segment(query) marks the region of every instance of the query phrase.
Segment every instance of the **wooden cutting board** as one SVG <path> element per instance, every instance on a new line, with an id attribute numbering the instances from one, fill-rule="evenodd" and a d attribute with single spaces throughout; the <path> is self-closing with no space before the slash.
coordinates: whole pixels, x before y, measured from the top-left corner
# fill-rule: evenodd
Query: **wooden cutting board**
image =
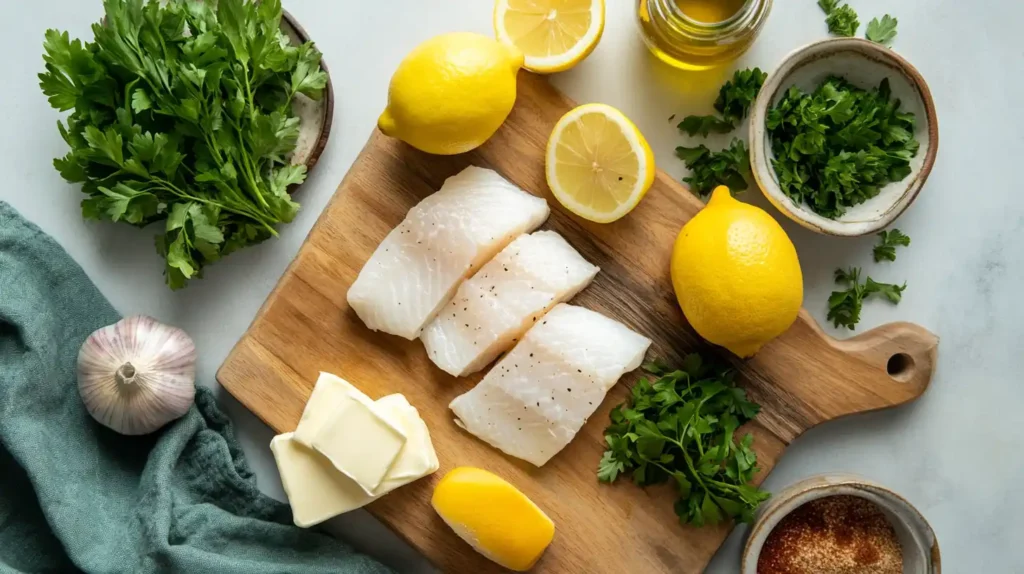
<path id="1" fill-rule="evenodd" d="M 700 529 L 680 526 L 672 510 L 673 492 L 667 485 L 642 490 L 626 480 L 614 485 L 599 484 L 595 477 L 610 408 L 624 400 L 638 373 L 625 376 L 570 445 L 542 468 L 508 457 L 456 427 L 447 404 L 477 383 L 480 376 L 454 379 L 431 364 L 420 343 L 369 331 L 346 305 L 346 292 L 377 245 L 417 202 L 440 187 L 446 178 L 473 164 L 494 169 L 519 186 L 548 200 L 553 212 L 544 227 L 559 232 L 601 271 L 595 282 L 572 302 L 607 314 L 655 340 L 647 357 L 676 362 L 689 352 L 717 353 L 692 332 L 677 306 L 669 278 L 670 253 L 676 233 L 703 205 L 669 175 L 659 172 L 651 191 L 633 213 L 612 225 L 593 224 L 566 213 L 549 193 L 544 176 L 544 145 L 555 122 L 574 105 L 543 78 L 521 72 L 517 105 L 506 123 L 488 143 L 472 153 L 453 157 L 428 156 L 375 131 L 307 238 L 301 250 L 218 373 L 220 383 L 277 432 L 293 431 L 320 370 L 344 376 L 373 398 L 401 392 L 419 409 L 431 432 L 441 465 L 440 472 L 396 491 L 368 506 L 369 510 L 446 572 L 477 573 L 501 570 L 462 543 L 434 512 L 429 502 L 434 485 L 448 471 L 463 464 L 487 469 L 510 481 L 537 503 L 556 523 L 555 541 L 535 568 L 535 572 L 596 573 L 700 573 L 730 531 L 730 525 Z M 911 323 L 892 323 L 840 342 L 825 335 L 805 310 L 790 330 L 748 361 L 729 358 L 741 372 L 741 382 L 764 410 L 746 429 L 754 434 L 762 481 L 794 438 L 813 426 L 844 415 L 895 406 L 917 398 L 928 386 L 936 359 L 937 337 Z"/>

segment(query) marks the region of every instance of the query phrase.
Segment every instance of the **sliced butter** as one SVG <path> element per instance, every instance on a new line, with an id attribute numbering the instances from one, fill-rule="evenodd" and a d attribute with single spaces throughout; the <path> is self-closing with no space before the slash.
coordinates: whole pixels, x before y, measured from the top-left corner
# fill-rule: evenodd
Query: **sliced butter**
<path id="1" fill-rule="evenodd" d="M 321 455 L 295 441 L 292 432 L 275 436 L 270 445 L 278 467 L 282 483 L 292 509 L 294 524 L 304 528 L 318 524 L 334 516 L 360 508 L 372 500 L 359 485 L 335 469 L 331 462 Z"/>
<path id="2" fill-rule="evenodd" d="M 313 439 L 324 424 L 336 417 L 340 409 L 344 407 L 349 401 L 354 400 L 370 405 L 374 402 L 355 387 L 343 379 L 329 373 L 321 372 L 310 397 L 305 407 L 299 423 L 294 433 L 294 440 L 309 448 L 313 448 Z"/>
<path id="3" fill-rule="evenodd" d="M 406 443 L 406 435 L 374 411 L 373 405 L 367 405 L 351 397 L 332 419 L 324 424 L 317 432 L 313 439 L 313 448 L 328 458 L 338 470 L 355 481 L 370 495 L 374 494 L 385 478 Z"/>
<path id="4" fill-rule="evenodd" d="M 375 404 L 376 410 L 390 420 L 397 421 L 400 428 L 407 438 L 405 446 L 389 472 L 385 480 L 379 488 L 377 492 L 385 492 L 437 471 L 439 466 L 435 451 L 426 425 L 415 408 L 407 400 L 403 395 L 395 394 L 379 398 Z"/>
<path id="5" fill-rule="evenodd" d="M 301 527 L 309 527 L 335 516 L 361 507 L 393 490 L 438 470 L 439 464 L 426 426 L 418 412 L 403 395 L 397 394 L 384 397 L 375 402 L 345 380 L 329 373 L 321 373 L 295 432 L 276 436 L 271 444 L 286 493 L 293 509 L 295 524 Z M 373 413 L 363 420 L 378 419 L 405 437 L 382 480 L 371 492 L 339 470 L 331 460 L 312 447 L 317 435 L 324 435 L 322 440 L 328 440 L 335 420 L 344 417 L 343 412 L 353 404 L 361 404 Z M 366 431 L 361 424 L 351 421 L 360 442 L 368 444 Z M 348 441 L 337 440 L 339 446 Z M 379 426 L 371 421 L 370 427 Z"/>

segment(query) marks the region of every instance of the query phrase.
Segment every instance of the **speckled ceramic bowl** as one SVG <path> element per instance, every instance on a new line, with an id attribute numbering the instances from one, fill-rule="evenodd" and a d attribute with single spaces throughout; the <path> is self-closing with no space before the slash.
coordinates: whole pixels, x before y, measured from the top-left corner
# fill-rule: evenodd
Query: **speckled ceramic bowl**
<path id="1" fill-rule="evenodd" d="M 321 67 L 328 79 L 323 96 L 320 100 L 313 100 L 301 94 L 294 99 L 293 110 L 301 117 L 300 133 L 290 162 L 296 165 L 305 164 L 308 172 L 315 166 L 325 148 L 331 132 L 333 117 L 334 96 L 331 78 L 326 64 L 321 58 Z M 307 33 L 290 13 L 284 10 L 281 23 L 281 30 L 297 45 L 311 40 Z"/>
<path id="2" fill-rule="evenodd" d="M 849 495 L 863 498 L 877 505 L 891 522 L 903 548 L 903 574 L 941 574 L 940 553 L 937 539 L 925 518 L 905 499 L 888 489 L 865 479 L 850 474 L 828 474 L 815 476 L 797 483 L 776 494 L 760 508 L 754 524 L 750 531 L 742 556 L 741 574 L 757 574 L 757 565 L 761 550 L 768 536 L 783 518 L 802 505 L 813 500 L 838 495 Z"/>
<path id="3" fill-rule="evenodd" d="M 802 226 L 820 233 L 839 236 L 858 236 L 873 233 L 888 226 L 914 201 L 921 190 L 934 164 L 938 146 L 938 127 L 935 109 L 930 91 L 923 77 L 910 63 L 889 48 L 867 40 L 852 38 L 836 38 L 810 44 L 791 53 L 767 79 L 751 111 L 750 118 L 750 161 L 753 174 L 761 190 L 775 207 Z M 901 109 L 913 113 L 917 119 L 914 136 L 921 143 L 918 155 L 910 162 L 911 174 L 901 181 L 888 184 L 874 198 L 848 209 L 840 218 L 833 220 L 818 215 L 805 204 L 796 202 L 783 192 L 771 164 L 773 156 L 765 122 L 769 110 L 782 99 L 788 89 L 794 85 L 810 93 L 829 75 L 840 75 L 861 88 L 877 87 L 883 78 L 888 78 L 893 96 L 901 100 Z"/>

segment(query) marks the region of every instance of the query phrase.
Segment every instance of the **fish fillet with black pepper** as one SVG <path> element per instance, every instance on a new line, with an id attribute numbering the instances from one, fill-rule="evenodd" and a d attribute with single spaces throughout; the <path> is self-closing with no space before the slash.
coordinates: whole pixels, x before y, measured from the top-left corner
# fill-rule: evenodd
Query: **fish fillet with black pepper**
<path id="1" fill-rule="evenodd" d="M 412 340 L 418 338 L 423 328 L 451 298 L 459 284 L 518 236 L 536 229 L 550 214 L 546 201 L 522 190 L 492 170 L 471 166 L 447 179 L 439 191 L 427 197 L 409 211 L 405 218 L 381 243 L 361 270 L 347 294 L 348 303 L 368 328 L 400 336 Z"/>
<path id="2" fill-rule="evenodd" d="M 636 369 L 642 362 L 651 341 L 620 323 L 596 312 L 564 303 L 556 306 L 525 334 L 522 340 L 471 390 L 455 398 L 450 405 L 457 418 L 456 423 L 475 436 L 508 454 L 527 461 L 539 467 L 546 463 L 569 443 L 622 375 Z"/>
<path id="3" fill-rule="evenodd" d="M 573 297 L 590 283 L 600 269 L 588 262 L 556 232 L 540 231 L 517 238 L 471 278 L 461 285 L 455 295 L 423 332 L 421 338 L 432 361 L 443 370 L 455 376 L 463 376 L 480 370 L 509 348 L 552 307 Z"/>

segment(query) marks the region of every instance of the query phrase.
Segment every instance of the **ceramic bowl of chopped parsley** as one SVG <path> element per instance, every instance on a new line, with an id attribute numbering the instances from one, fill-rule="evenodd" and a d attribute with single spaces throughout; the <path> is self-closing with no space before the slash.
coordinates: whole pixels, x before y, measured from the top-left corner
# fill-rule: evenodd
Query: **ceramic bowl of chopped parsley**
<path id="1" fill-rule="evenodd" d="M 105 0 L 103 20 L 92 25 L 93 41 L 72 39 L 68 33 L 50 29 L 43 36 L 45 71 L 39 75 L 40 87 L 54 109 L 69 113 L 57 126 L 70 151 L 53 164 L 66 181 L 81 185 L 83 218 L 149 228 L 149 234 L 139 234 L 165 260 L 164 275 L 169 288 L 181 289 L 226 255 L 279 235 L 279 229 L 294 219 L 300 207 L 290 193 L 303 182 L 323 150 L 330 132 L 333 99 L 328 74 L 318 49 L 283 9 L 279 0 L 220 0 L 216 2 Z"/>
<path id="2" fill-rule="evenodd" d="M 938 149 L 938 129 L 933 99 L 924 78 L 910 63 L 885 46 L 861 39 L 841 38 L 812 43 L 790 54 L 766 81 L 750 113 L 750 164 L 755 179 L 767 198 L 783 213 L 811 230 L 830 235 L 855 236 L 871 234 L 889 225 L 916 199 L 930 172 Z"/>

